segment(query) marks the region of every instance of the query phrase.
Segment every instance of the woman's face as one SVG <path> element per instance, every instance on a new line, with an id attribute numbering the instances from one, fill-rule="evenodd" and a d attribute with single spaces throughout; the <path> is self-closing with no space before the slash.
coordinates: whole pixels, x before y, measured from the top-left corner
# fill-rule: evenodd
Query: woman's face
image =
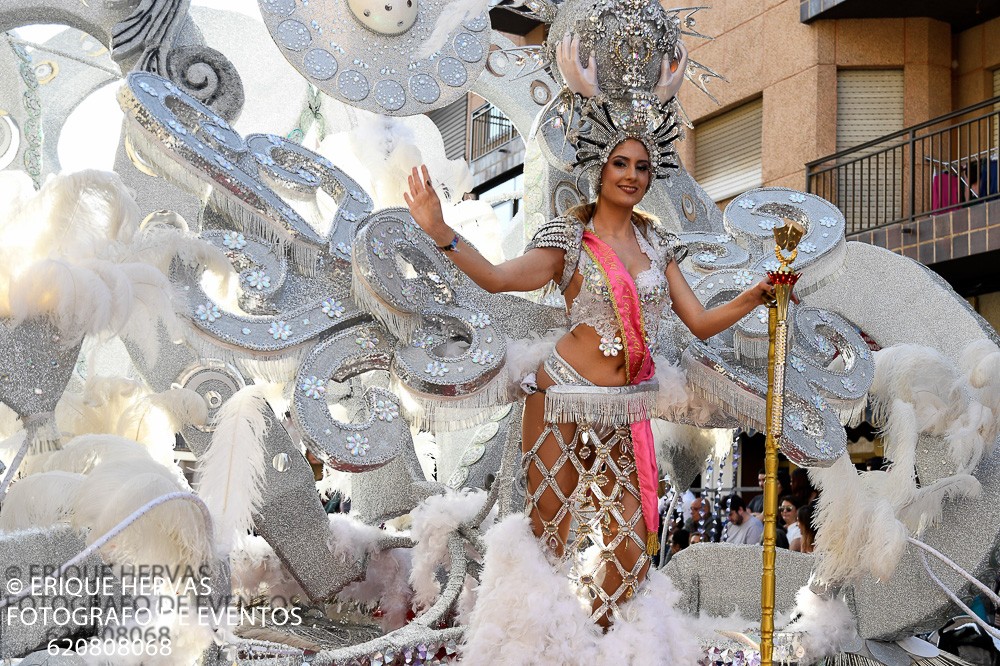
<path id="1" fill-rule="evenodd" d="M 791 503 L 784 501 L 779 504 L 779 512 L 783 520 L 786 525 L 791 525 L 797 522 L 797 510 Z"/>
<path id="2" fill-rule="evenodd" d="M 651 167 L 648 153 L 642 143 L 634 139 L 627 139 L 614 148 L 601 173 L 601 186 L 600 195 L 603 201 L 625 207 L 633 207 L 641 201 L 649 187 L 651 176 Z"/>

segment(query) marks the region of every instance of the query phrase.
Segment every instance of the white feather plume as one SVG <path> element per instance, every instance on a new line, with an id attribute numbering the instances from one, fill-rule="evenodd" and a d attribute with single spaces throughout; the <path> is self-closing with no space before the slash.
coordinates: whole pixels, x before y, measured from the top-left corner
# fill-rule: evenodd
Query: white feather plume
<path id="1" fill-rule="evenodd" d="M 817 558 L 817 577 L 822 581 L 834 583 L 859 580 L 868 574 L 880 579 L 889 579 L 906 547 L 907 530 L 896 517 L 894 508 L 887 496 L 880 491 L 882 486 L 888 483 L 886 472 L 871 472 L 860 476 L 845 455 L 827 469 L 816 468 L 808 470 L 810 477 L 821 490 L 813 523 L 817 526 L 816 550 Z"/>
<path id="2" fill-rule="evenodd" d="M 149 402 L 161 410 L 170 418 L 176 433 L 185 425 L 204 425 L 208 417 L 208 406 L 203 397 L 193 390 L 181 388 L 172 388 L 165 391 L 150 395 Z"/>
<path id="3" fill-rule="evenodd" d="M 117 459 L 101 463 L 82 482 L 73 497 L 72 525 L 80 529 L 88 529 L 88 543 L 95 541 L 144 504 L 169 493 L 190 491 L 186 484 L 178 480 L 176 472 L 147 458 L 137 457 L 128 459 Z M 101 552 L 107 561 L 122 564 L 153 564 L 197 567 L 211 557 L 211 537 L 202 512 L 189 501 L 177 499 L 155 507 L 102 547 Z"/>
<path id="4" fill-rule="evenodd" d="M 262 485 L 265 467 L 264 445 L 267 423 L 263 411 L 269 408 L 265 399 L 266 387 L 261 385 L 250 385 L 233 394 L 221 407 L 216 416 L 216 426 L 210 446 L 198 461 L 198 492 L 208 505 L 215 520 L 218 551 L 221 556 L 229 553 L 236 537 L 244 535 L 251 528 L 254 514 L 260 510 L 263 494 Z"/>
<path id="5" fill-rule="evenodd" d="M 158 462 L 170 465 L 173 460 L 174 433 L 179 432 L 186 424 L 203 425 L 207 418 L 207 406 L 203 398 L 192 390 L 179 388 L 153 394 L 142 382 L 115 377 L 95 376 L 89 376 L 81 393 L 64 393 L 55 409 L 56 422 L 63 438 L 85 434 L 111 434 L 132 439 L 144 445 Z"/>
<path id="6" fill-rule="evenodd" d="M 415 52 L 413 57 L 418 60 L 429 57 L 444 46 L 452 32 L 456 30 L 461 24 L 478 16 L 490 7 L 490 0 L 452 0 L 442 8 L 438 14 L 434 24 L 434 29 Z"/>
<path id="7" fill-rule="evenodd" d="M 0 458 L 5 464 L 9 465 L 20 449 L 27 436 L 27 432 L 22 428 L 11 431 L 9 435 L 0 440 Z M 19 420 L 14 423 L 20 423 Z"/>
<path id="8" fill-rule="evenodd" d="M 961 415 L 968 402 L 955 367 L 939 352 L 933 348 L 916 345 L 898 345 L 875 352 L 875 373 L 870 391 L 875 424 L 884 424 L 888 419 L 888 412 L 894 400 L 901 400 L 913 406 L 919 431 L 943 436 L 948 425 Z"/>
<path id="9" fill-rule="evenodd" d="M 991 453 L 996 444 L 1000 427 L 1000 348 L 989 340 L 980 340 L 969 344 L 963 352 L 961 360 L 961 367 L 972 391 L 974 397 L 993 418 L 980 420 L 982 437 L 985 443 L 984 455 Z"/>
<path id="10" fill-rule="evenodd" d="M 153 222 L 126 239 L 127 243 L 122 250 L 118 261 L 147 263 L 156 267 L 165 274 L 169 273 L 171 262 L 175 257 L 184 264 L 201 266 L 222 278 L 221 289 L 228 289 L 228 282 L 234 273 L 232 265 L 224 252 L 210 243 L 200 239 L 195 234 L 165 222 Z"/>
<path id="11" fill-rule="evenodd" d="M 550 663 L 568 666 L 589 666 L 593 664 L 627 664 L 647 666 L 696 664 L 703 656 L 690 620 L 674 608 L 680 595 L 668 577 L 653 569 L 641 592 L 623 605 L 612 629 L 606 635 L 589 617 L 589 605 L 575 596 L 566 577 L 550 565 L 532 533 L 526 515 L 516 514 L 497 523 L 485 536 L 487 548 L 476 604 L 471 613 L 461 652 L 464 662 L 475 664 L 494 663 L 500 654 L 505 664 L 529 664 Z"/>
<path id="12" fill-rule="evenodd" d="M 147 450 L 136 442 L 116 435 L 98 434 L 87 434 L 72 438 L 61 450 L 54 452 L 46 461 L 44 471 L 62 471 L 88 475 L 102 462 L 129 460 L 134 459 L 150 461 L 151 458 Z"/>
<path id="13" fill-rule="evenodd" d="M 712 418 L 718 411 L 718 407 L 689 389 L 686 373 L 680 366 L 662 357 L 655 357 L 655 379 L 658 385 L 656 400 L 656 413 L 658 417 L 668 421 L 701 424 L 709 423 Z"/>
<path id="14" fill-rule="evenodd" d="M 121 334 L 137 343 L 150 361 L 154 361 L 157 347 L 156 325 L 161 322 L 176 336 L 182 329 L 171 299 L 171 286 L 167 277 L 153 266 L 139 263 L 118 264 L 95 259 L 74 263 L 61 259 L 50 259 L 35 263 L 10 282 L 10 313 L 16 324 L 30 317 L 49 316 L 64 336 L 66 345 L 76 344 L 86 334 L 101 335 Z"/>
<path id="15" fill-rule="evenodd" d="M 12 531 L 48 527 L 57 523 L 70 521 L 73 494 L 85 478 L 82 474 L 58 471 L 44 473 L 28 476 L 12 484 L 0 508 L 0 531 Z"/>
<path id="16" fill-rule="evenodd" d="M 412 518 L 411 536 L 417 543 L 413 550 L 413 565 L 410 574 L 410 582 L 414 591 L 413 603 L 417 609 L 430 607 L 440 594 L 440 585 L 435 574 L 439 567 L 450 569 L 451 562 L 448 550 L 448 538 L 460 525 L 473 519 L 482 507 L 486 496 L 484 491 L 465 490 L 461 492 L 450 491 L 443 495 L 431 495 L 411 512 Z"/>
<path id="17" fill-rule="evenodd" d="M 796 593 L 796 603 L 793 613 L 794 620 L 782 630 L 801 634 L 801 643 L 806 652 L 800 663 L 815 663 L 824 658 L 843 652 L 850 645 L 857 641 L 858 637 L 854 615 L 844 599 L 838 596 L 821 597 L 812 592 L 808 586 L 804 586 Z"/>
<path id="18" fill-rule="evenodd" d="M 351 151 L 362 158 L 370 173 L 374 197 L 380 206 L 404 206 L 403 192 L 408 190 L 407 180 L 412 168 L 422 163 L 423 159 L 413 130 L 401 119 L 372 114 L 360 114 L 357 128 L 347 135 Z"/>
<path id="19" fill-rule="evenodd" d="M 508 341 L 506 370 L 508 374 L 508 380 L 513 387 L 519 386 L 523 378 L 530 373 L 536 373 L 543 361 L 550 355 L 559 339 L 566 333 L 566 329 L 552 329 L 540 334 L 532 332 L 527 338 Z"/>

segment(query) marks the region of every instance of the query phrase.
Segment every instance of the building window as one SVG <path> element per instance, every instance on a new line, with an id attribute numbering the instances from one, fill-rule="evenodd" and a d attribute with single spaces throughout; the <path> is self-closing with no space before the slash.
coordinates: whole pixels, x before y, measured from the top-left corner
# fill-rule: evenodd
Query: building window
<path id="1" fill-rule="evenodd" d="M 855 151 L 837 161 L 842 165 L 837 174 L 837 206 L 844 212 L 849 230 L 855 230 L 870 227 L 902 217 L 903 194 L 901 185 L 906 167 L 906 156 L 894 144 L 880 143 Z M 850 149 L 902 130 L 904 126 L 904 70 L 838 70 L 837 111 L 837 152 Z"/>
<path id="2" fill-rule="evenodd" d="M 440 131 L 443 139 L 447 159 L 465 159 L 466 139 L 467 111 L 468 102 L 466 96 L 444 107 L 430 111 L 426 115 L 433 121 Z"/>
<path id="3" fill-rule="evenodd" d="M 761 151 L 762 115 L 763 101 L 759 99 L 697 125 L 695 133 L 695 178 L 710 197 L 717 202 L 727 199 L 762 184 Z"/>
<path id="4" fill-rule="evenodd" d="M 904 125 L 904 79 L 903 70 L 839 70 L 838 75 L 837 106 L 837 153 L 903 129 Z"/>

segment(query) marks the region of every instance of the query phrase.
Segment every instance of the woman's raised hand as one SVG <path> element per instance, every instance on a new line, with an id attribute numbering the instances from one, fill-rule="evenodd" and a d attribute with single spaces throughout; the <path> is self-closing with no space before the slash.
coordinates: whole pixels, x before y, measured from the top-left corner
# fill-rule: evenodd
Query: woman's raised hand
<path id="1" fill-rule="evenodd" d="M 414 166 L 408 178 L 409 193 L 404 192 L 403 197 L 414 220 L 421 228 L 438 246 L 444 246 L 451 242 L 454 236 L 454 231 L 445 224 L 440 200 L 432 185 L 426 165 L 421 165 L 419 170 Z"/>

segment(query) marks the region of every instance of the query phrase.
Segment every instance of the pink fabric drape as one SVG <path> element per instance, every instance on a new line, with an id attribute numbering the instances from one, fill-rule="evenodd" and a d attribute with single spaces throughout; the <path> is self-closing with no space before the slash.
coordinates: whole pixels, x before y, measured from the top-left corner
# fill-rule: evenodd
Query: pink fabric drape
<path id="1" fill-rule="evenodd" d="M 594 263 L 601 269 L 610 293 L 623 338 L 627 383 L 635 385 L 654 377 L 655 365 L 647 347 L 639 296 L 633 278 L 611 247 L 588 230 L 583 233 L 583 244 Z M 655 452 L 655 445 L 649 420 L 631 423 L 631 433 L 640 492 L 640 499 L 644 522 L 649 536 L 654 537 L 648 541 L 648 550 L 654 553 L 656 548 L 652 544 L 658 532 L 658 469 Z"/>

